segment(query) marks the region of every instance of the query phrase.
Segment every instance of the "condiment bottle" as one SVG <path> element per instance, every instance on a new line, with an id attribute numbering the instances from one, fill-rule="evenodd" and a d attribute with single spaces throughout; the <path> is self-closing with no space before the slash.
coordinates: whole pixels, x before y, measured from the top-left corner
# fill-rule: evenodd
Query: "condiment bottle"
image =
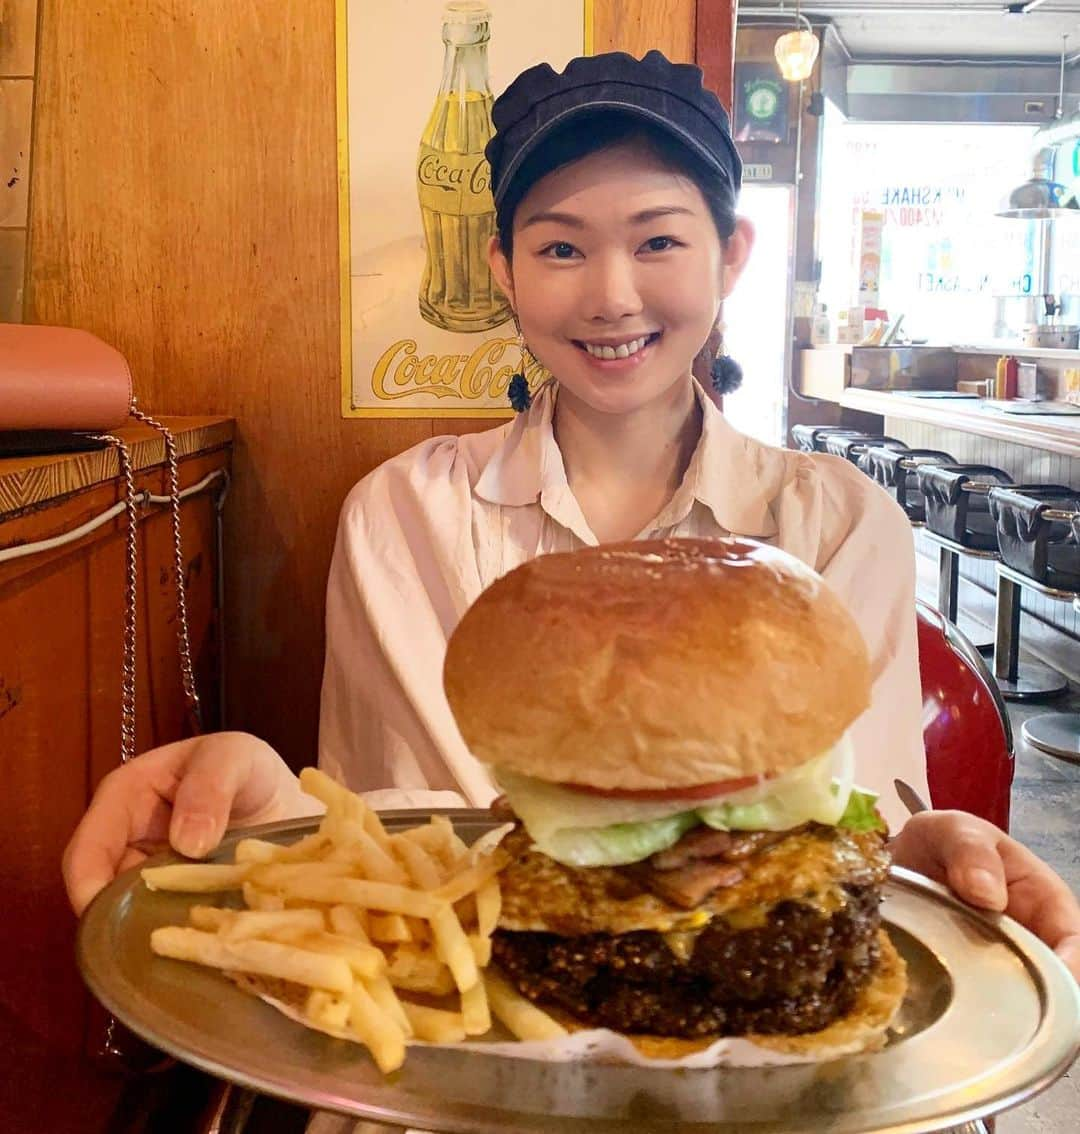
<path id="1" fill-rule="evenodd" d="M 1004 391 L 1001 396 L 1006 400 L 1016 399 L 1017 394 L 1019 367 L 1018 358 L 1009 355 L 1005 361 Z"/>

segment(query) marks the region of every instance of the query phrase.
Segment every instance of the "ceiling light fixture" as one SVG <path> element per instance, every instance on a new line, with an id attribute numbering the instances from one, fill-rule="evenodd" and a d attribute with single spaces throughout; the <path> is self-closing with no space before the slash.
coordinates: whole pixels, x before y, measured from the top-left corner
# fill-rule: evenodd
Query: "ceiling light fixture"
<path id="1" fill-rule="evenodd" d="M 796 9 L 794 15 L 796 24 L 805 23 L 805 28 L 800 27 L 779 37 L 774 48 L 774 53 L 783 78 L 790 82 L 800 82 L 810 77 L 819 52 L 819 41 L 813 32 L 809 21 L 801 15 L 799 0 L 796 0 Z"/>

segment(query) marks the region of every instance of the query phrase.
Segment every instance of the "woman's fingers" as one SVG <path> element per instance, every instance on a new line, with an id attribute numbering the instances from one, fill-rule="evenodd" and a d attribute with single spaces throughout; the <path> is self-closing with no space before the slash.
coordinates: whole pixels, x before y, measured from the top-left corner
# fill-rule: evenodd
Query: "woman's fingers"
<path id="1" fill-rule="evenodd" d="M 281 761 L 263 742 L 243 734 L 218 734 L 201 738 L 191 752 L 175 792 L 169 838 L 174 849 L 188 857 L 202 858 L 217 846 L 231 819 L 255 822 L 261 814 L 272 810 L 279 784 Z"/>
<path id="2" fill-rule="evenodd" d="M 1008 899 L 1007 881 L 1004 866 L 997 846 L 1000 833 L 992 825 L 960 812 L 927 812 L 915 816 L 905 825 L 893 845 L 894 861 L 948 885 L 961 897 L 975 905 L 997 911 L 1004 910 Z"/>
<path id="3" fill-rule="evenodd" d="M 192 857 L 203 857 L 216 846 L 229 823 L 254 823 L 312 811 L 293 775 L 275 751 L 257 738 L 241 733 L 218 733 L 176 742 L 145 753 L 105 777 L 64 853 L 63 872 L 70 902 L 78 914 L 122 870 L 142 859 L 149 847 L 171 843 L 177 851 Z"/>
<path id="4" fill-rule="evenodd" d="M 984 821 L 961 812 L 936 812 L 913 816 L 894 842 L 894 861 L 948 884 L 958 896 L 978 907 L 1008 914 L 1051 946 L 1080 980 L 1080 904 L 1063 879 L 1031 851 Z"/>
<path id="5" fill-rule="evenodd" d="M 1071 934 L 1057 944 L 1055 952 L 1071 972 L 1076 980 L 1080 983 L 1080 931 Z"/>
<path id="6" fill-rule="evenodd" d="M 140 768 L 133 762 L 111 773 L 102 780 L 87 812 L 81 820 L 65 850 L 62 862 L 62 871 L 70 903 L 77 914 L 81 914 L 92 898 L 127 866 L 126 857 L 132 844 L 145 841 L 163 841 L 167 836 L 171 808 L 168 801 L 154 787 L 144 768 Z"/>

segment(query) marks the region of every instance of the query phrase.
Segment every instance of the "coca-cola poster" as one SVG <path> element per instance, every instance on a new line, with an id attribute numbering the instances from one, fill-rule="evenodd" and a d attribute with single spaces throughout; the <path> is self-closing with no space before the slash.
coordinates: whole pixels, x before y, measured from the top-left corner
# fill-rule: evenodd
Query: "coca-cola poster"
<path id="1" fill-rule="evenodd" d="M 561 70 L 570 59 L 590 51 L 591 0 L 338 0 L 338 105 L 341 202 L 343 411 L 345 417 L 476 417 L 508 415 L 507 385 L 521 364 L 517 336 L 507 300 L 494 285 L 487 263 L 487 244 L 494 231 L 494 211 L 484 147 L 491 134 L 491 102 L 522 69 L 543 61 Z"/>

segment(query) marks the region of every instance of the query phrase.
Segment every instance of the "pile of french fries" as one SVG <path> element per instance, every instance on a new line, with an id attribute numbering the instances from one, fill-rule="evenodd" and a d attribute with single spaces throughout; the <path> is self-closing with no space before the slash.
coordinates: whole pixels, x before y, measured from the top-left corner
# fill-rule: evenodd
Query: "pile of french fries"
<path id="1" fill-rule="evenodd" d="M 401 1067 L 409 1039 L 449 1045 L 489 1032 L 493 1015 L 518 1039 L 533 1040 L 565 1035 L 565 1030 L 490 969 L 491 940 L 501 909 L 498 873 L 506 858 L 496 845 L 503 831 L 496 829 L 468 848 L 445 817 L 435 816 L 425 825 L 390 834 L 363 800 L 314 768 L 301 772 L 301 787 L 324 804 L 327 812 L 315 832 L 288 846 L 251 838 L 237 842 L 233 864 L 180 864 L 144 869 L 141 876 L 149 889 L 204 894 L 241 892 L 246 909 L 196 904 L 189 909 L 189 925 L 160 927 L 151 933 L 151 948 L 157 954 L 255 978 L 288 982 L 302 993 L 302 1019 L 308 1026 L 362 1042 L 384 1074 Z"/>

